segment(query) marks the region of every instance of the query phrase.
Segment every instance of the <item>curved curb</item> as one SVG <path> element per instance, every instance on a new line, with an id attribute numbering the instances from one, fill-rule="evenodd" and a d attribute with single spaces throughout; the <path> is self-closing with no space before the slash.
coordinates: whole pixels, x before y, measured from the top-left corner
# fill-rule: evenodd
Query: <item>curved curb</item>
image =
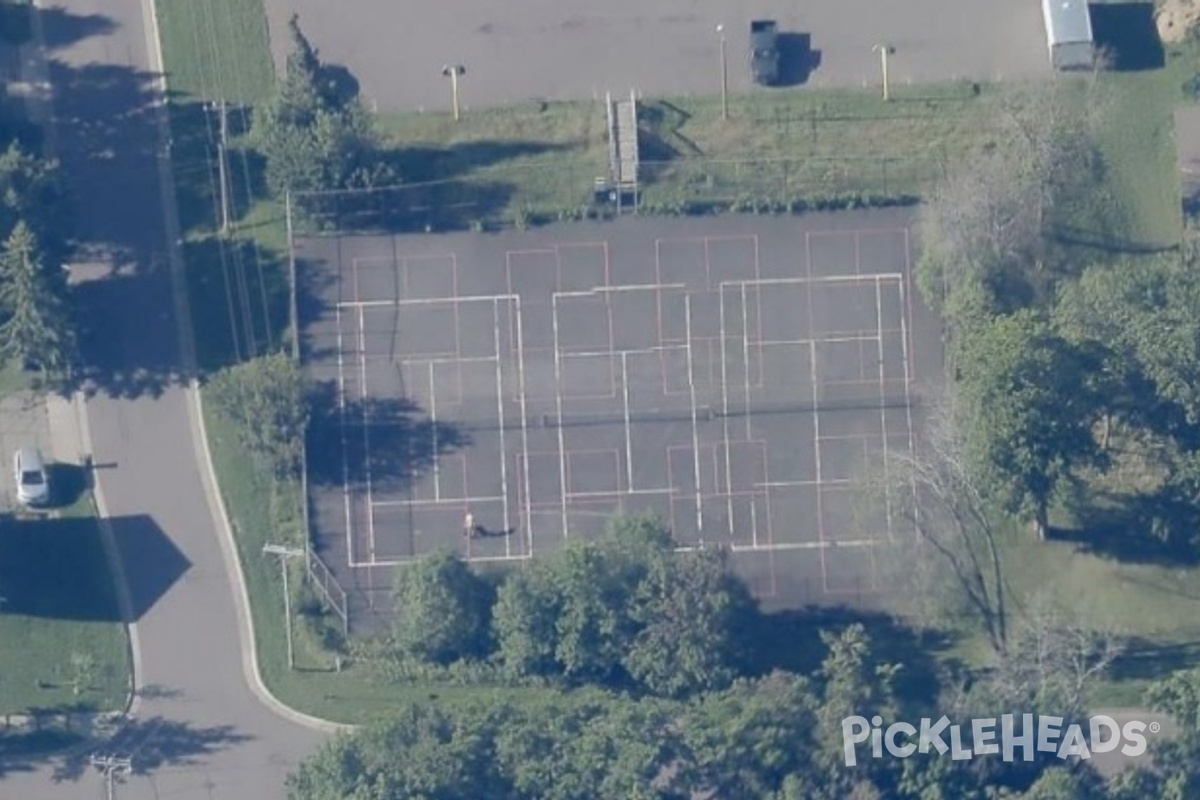
<path id="1" fill-rule="evenodd" d="M 244 676 L 251 691 L 262 704 L 281 718 L 316 731 L 331 733 L 351 731 L 356 728 L 298 712 L 279 701 L 267 688 L 261 678 L 246 583 L 228 516 L 213 467 L 204 420 L 198 380 L 191 376 L 185 388 L 194 453 L 225 564 L 225 570 L 230 579 L 237 620 Z M 148 55 L 161 95 L 155 106 L 159 138 L 159 180 L 178 331 L 180 353 L 189 375 L 195 375 L 194 336 L 183 274 L 182 240 L 176 205 L 177 201 L 172 172 L 171 138 L 167 113 L 167 83 L 155 0 L 141 0 Z"/>
<path id="2" fill-rule="evenodd" d="M 323 719 L 297 711 L 279 701 L 266 686 L 261 677 L 254 633 L 254 623 L 250 609 L 248 591 L 233 531 L 228 521 L 228 514 L 216 479 L 203 414 L 203 405 L 198 382 L 193 378 L 186 390 L 196 456 L 214 524 L 217 529 L 226 570 L 231 580 L 231 588 L 238 618 L 238 627 L 244 675 L 250 689 L 263 705 L 282 718 L 299 725 L 324 733 L 341 733 L 355 731 L 357 727 Z"/>

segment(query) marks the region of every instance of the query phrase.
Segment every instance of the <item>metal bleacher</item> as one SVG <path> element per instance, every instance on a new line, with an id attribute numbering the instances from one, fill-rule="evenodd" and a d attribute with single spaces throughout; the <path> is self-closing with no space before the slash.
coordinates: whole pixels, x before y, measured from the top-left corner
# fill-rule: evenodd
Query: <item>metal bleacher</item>
<path id="1" fill-rule="evenodd" d="M 615 203 L 618 213 L 627 210 L 636 211 L 638 202 L 638 183 L 639 161 L 637 105 L 635 92 L 631 90 L 628 98 L 615 100 L 610 93 L 606 94 L 606 103 L 608 124 L 609 168 L 608 186 L 610 199 Z"/>

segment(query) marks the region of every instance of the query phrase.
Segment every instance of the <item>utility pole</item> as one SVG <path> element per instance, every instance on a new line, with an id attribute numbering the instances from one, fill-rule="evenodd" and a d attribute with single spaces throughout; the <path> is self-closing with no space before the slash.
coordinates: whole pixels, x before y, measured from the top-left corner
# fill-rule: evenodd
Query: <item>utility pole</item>
<path id="1" fill-rule="evenodd" d="M 721 74 L 721 87 L 722 119 L 727 121 L 729 117 L 728 108 L 728 76 L 726 42 L 725 28 L 723 24 L 717 24 L 716 31 L 719 35 L 720 62 Z"/>
<path id="2" fill-rule="evenodd" d="M 214 106 L 218 112 L 219 122 L 218 163 L 222 224 L 221 233 L 228 234 L 230 219 L 230 205 L 227 160 L 228 128 L 228 117 L 226 100 L 215 101 Z"/>
<path id="3" fill-rule="evenodd" d="M 880 53 L 881 59 L 881 66 L 883 85 L 883 99 L 885 102 L 890 101 L 889 72 L 888 58 L 890 54 L 894 53 L 894 48 L 886 44 L 879 44 L 874 47 L 872 51 Z"/>
<path id="4" fill-rule="evenodd" d="M 292 623 L 292 617 L 290 607 L 290 600 L 288 562 L 291 558 L 305 556 L 305 550 L 272 544 L 265 544 L 263 550 L 264 554 L 278 556 L 281 569 L 284 600 L 285 618 L 285 626 L 288 666 L 289 670 L 294 669 L 294 657 Z"/>
<path id="5" fill-rule="evenodd" d="M 293 357 L 298 363 L 300 358 L 300 349 L 298 327 L 298 291 L 296 261 L 295 256 L 292 211 L 291 191 L 287 190 L 285 194 L 285 219 L 288 248 L 289 275 L 291 288 L 289 302 L 289 318 Z"/>
<path id="6" fill-rule="evenodd" d="M 131 774 L 132 768 L 131 759 L 127 757 L 118 757 L 110 755 L 101 756 L 93 754 L 90 758 L 90 763 L 105 776 L 106 800 L 115 800 L 115 784 L 118 777 L 123 778 Z"/>
<path id="7" fill-rule="evenodd" d="M 442 75 L 450 78 L 452 93 L 453 117 L 456 122 L 460 119 L 459 92 L 459 77 L 465 74 L 466 71 L 464 65 L 454 64 L 445 66 L 442 68 Z"/>

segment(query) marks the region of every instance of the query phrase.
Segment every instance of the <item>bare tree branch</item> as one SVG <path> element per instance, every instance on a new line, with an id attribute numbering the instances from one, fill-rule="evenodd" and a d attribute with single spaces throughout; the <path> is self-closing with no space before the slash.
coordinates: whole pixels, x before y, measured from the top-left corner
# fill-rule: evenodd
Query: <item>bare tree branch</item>
<path id="1" fill-rule="evenodd" d="M 987 505 L 968 466 L 963 442 L 955 428 L 953 408 L 949 399 L 932 406 L 928 415 L 921 453 L 890 453 L 885 469 L 886 481 L 881 492 L 896 514 L 913 526 L 925 553 L 932 554 L 932 562 L 913 575 L 925 580 L 938 572 L 952 584 L 946 601 L 958 601 L 979 620 L 990 644 L 996 652 L 1003 652 L 1006 646 L 1008 621 L 1007 598 L 997 531 L 991 521 Z"/>
<path id="2" fill-rule="evenodd" d="M 1086 709 L 1087 695 L 1097 680 L 1104 676 L 1123 649 L 1115 635 L 1082 625 L 1043 596 L 1038 596 L 1029 604 L 1012 639 L 1010 648 L 998 661 L 991 677 L 991 687 L 997 699 L 1011 707 L 1020 707 L 1068 717 L 1079 715 Z"/>

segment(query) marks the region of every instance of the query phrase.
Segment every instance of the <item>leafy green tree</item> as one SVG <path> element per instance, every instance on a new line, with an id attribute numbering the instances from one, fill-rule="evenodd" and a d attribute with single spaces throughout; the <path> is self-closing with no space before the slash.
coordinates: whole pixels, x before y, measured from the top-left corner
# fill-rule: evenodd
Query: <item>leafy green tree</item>
<path id="1" fill-rule="evenodd" d="M 551 567 L 546 560 L 538 560 L 524 570 L 510 574 L 499 588 L 492 612 L 493 628 L 500 661 L 506 671 L 515 676 L 548 675 L 557 672 L 556 651 L 557 643 L 556 624 L 560 611 L 560 596 L 553 582 Z"/>
<path id="2" fill-rule="evenodd" d="M 1102 463 L 1102 455 L 1092 431 L 1103 406 L 1103 385 L 1098 383 L 1097 366 L 1086 352 L 1068 343 L 1032 311 L 1022 311 L 996 318 L 972 331 L 964 341 L 959 390 L 966 447 L 985 491 L 1000 501 L 1009 512 L 1031 517 L 1040 536 L 1046 535 L 1049 502 L 1057 488 L 1076 466 Z"/>
<path id="3" fill-rule="evenodd" d="M 814 756 L 820 746 L 815 737 L 819 698 L 811 682 L 801 677 L 784 673 L 776 673 L 758 680 L 739 680 L 725 691 L 703 695 L 701 700 L 689 706 L 678 724 L 690 757 L 678 776 L 678 784 L 693 796 L 738 797 L 769 797 L 788 786 L 794 797 L 817 798 L 824 783 L 824 771 L 815 767 Z"/>
<path id="4" fill-rule="evenodd" d="M 672 719 L 667 710 L 652 704 L 609 699 L 577 703 L 559 702 L 528 707 L 516 713 L 497 736 L 496 753 L 502 768 L 522 796 L 542 800 L 592 800 L 596 798 L 619 798 L 633 800 L 665 800 L 672 796 L 660 778 L 680 756 L 677 734 L 672 731 Z"/>
<path id="5" fill-rule="evenodd" d="M 1194 264 L 1167 257 L 1087 269 L 1078 281 L 1063 288 L 1055 313 L 1057 323 L 1072 341 L 1102 343 L 1109 355 L 1104 365 L 1126 391 L 1113 394 L 1117 412 L 1144 412 L 1147 402 L 1155 398 L 1178 407 L 1191 425 L 1200 425 L 1200 276 Z M 1149 382 L 1150 392 L 1143 391 L 1141 377 Z"/>
<path id="6" fill-rule="evenodd" d="M 344 188 L 357 173 L 370 168 L 376 140 L 369 118 L 358 97 L 343 92 L 329 76 L 329 71 L 319 59 L 317 52 L 300 29 L 298 16 L 292 15 L 288 28 L 292 47 L 275 95 L 255 116 L 254 132 L 258 146 L 265 158 L 268 188 L 279 197 L 288 192 L 304 192 Z"/>
<path id="7" fill-rule="evenodd" d="M 555 564 L 555 577 L 560 599 L 559 612 L 556 622 L 556 660 L 566 677 L 571 680 L 602 682 L 619 681 L 622 662 L 635 634 L 634 624 L 629 614 L 629 600 L 636 588 L 636 583 L 627 579 L 630 573 L 616 564 L 602 545 L 578 539 L 563 549 Z"/>
<path id="8" fill-rule="evenodd" d="M 1200 670 L 1192 669 L 1177 672 L 1151 686 L 1146 693 L 1146 702 L 1155 710 L 1169 715 L 1179 728 L 1170 736 L 1149 737 L 1150 763 L 1139 762 L 1135 768 L 1120 775 L 1115 782 L 1113 796 L 1119 800 L 1135 800 L 1154 797 L 1158 800 L 1188 800 L 1200 796 Z"/>
<path id="9" fill-rule="evenodd" d="M 297 475 L 302 466 L 303 442 L 308 416 L 306 381 L 296 362 L 285 353 L 274 353 L 223 369 L 212 378 L 208 393 L 220 409 L 235 425 L 238 438 L 242 445 L 279 477 L 291 477 Z"/>
<path id="10" fill-rule="evenodd" d="M 490 601 L 488 587 L 460 558 L 448 553 L 440 553 L 397 569 L 394 588 L 395 618 L 393 626 L 393 642 L 404 655 L 424 661 L 445 664 L 461 659 L 482 656 L 488 651 L 488 609 Z"/>
<path id="11" fill-rule="evenodd" d="M 26 367 L 33 366 L 44 376 L 62 377 L 67 374 L 74 359 L 76 343 L 72 318 L 65 296 L 65 284 L 51 281 L 43 264 L 35 234 L 25 223 L 19 221 L 6 242 L 0 264 L 0 306 L 7 318 L 0 326 L 0 354 Z"/>
<path id="12" fill-rule="evenodd" d="M 288 800 L 392 800 L 403 798 L 438 800 L 476 800 L 485 797 L 497 800 L 520 800 L 492 757 L 492 741 L 508 709 L 472 706 L 453 715 L 432 705 L 412 705 L 404 712 L 395 713 L 386 721 L 328 741 L 288 779 Z"/>
<path id="13" fill-rule="evenodd" d="M 639 587 L 656 561 L 671 556 L 671 539 L 661 524 L 651 517 L 614 517 L 604 538 L 596 542 L 576 538 L 560 551 L 507 580 L 499 590 L 494 615 L 496 637 L 502 662 L 515 674 L 559 674 L 578 682 L 625 682 L 624 661 L 640 628 L 633 612 Z"/>
<path id="14" fill-rule="evenodd" d="M 1043 772 L 1032 786 L 1021 796 L 1021 800 L 1104 800 L 1109 794 L 1103 780 L 1093 770 L 1083 767 L 1072 769 L 1061 767 L 1051 767 Z"/>
<path id="15" fill-rule="evenodd" d="M 727 553 L 720 550 L 698 550 L 653 560 L 633 599 L 631 615 L 638 628 L 624 655 L 623 664 L 630 676 L 656 695 L 677 697 L 725 687 L 743 670 L 739 660 L 745 650 L 739 638 L 741 632 L 749 627 L 756 609 L 742 581 L 732 573 Z"/>

